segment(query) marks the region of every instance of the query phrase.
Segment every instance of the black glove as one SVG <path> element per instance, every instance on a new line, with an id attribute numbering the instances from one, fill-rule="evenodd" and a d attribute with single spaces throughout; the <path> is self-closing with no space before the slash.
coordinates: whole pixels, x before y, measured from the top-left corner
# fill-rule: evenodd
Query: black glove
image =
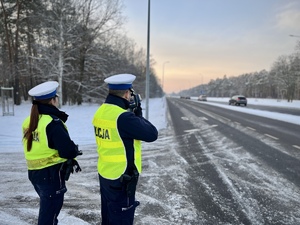
<path id="1" fill-rule="evenodd" d="M 64 164 L 65 176 L 65 180 L 68 181 L 70 174 L 74 172 L 74 168 L 76 173 L 82 171 L 80 165 L 79 167 L 79 162 L 78 164 L 77 160 L 73 159 L 68 159 Z"/>
<path id="2" fill-rule="evenodd" d="M 142 110 L 140 102 L 139 104 L 133 111 L 136 116 L 142 117 Z"/>
<path id="3" fill-rule="evenodd" d="M 79 147 L 80 146 L 76 145 L 77 156 L 80 155 L 84 154 L 83 153 L 80 149 L 79 151 Z"/>
<path id="4" fill-rule="evenodd" d="M 78 160 L 73 159 L 72 162 L 73 168 L 74 168 L 76 173 L 83 171 L 82 170 L 78 162 L 76 161 Z"/>

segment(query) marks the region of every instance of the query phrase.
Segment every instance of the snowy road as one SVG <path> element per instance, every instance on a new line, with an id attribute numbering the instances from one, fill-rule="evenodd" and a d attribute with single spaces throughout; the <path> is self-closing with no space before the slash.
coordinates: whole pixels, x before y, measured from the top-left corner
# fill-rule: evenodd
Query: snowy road
<path id="1" fill-rule="evenodd" d="M 190 102 L 177 99 L 169 99 L 168 105 L 174 125 L 176 135 L 182 148 L 178 148 L 178 154 L 186 160 L 189 165 L 187 185 L 191 191 L 187 194 L 194 203 L 199 224 L 300 224 L 299 181 L 299 173 L 294 173 L 294 169 L 299 172 L 299 154 L 292 156 L 288 155 L 289 150 L 270 138 L 257 135 L 241 125 L 228 126 L 219 123 L 214 125 L 210 123 L 212 119 L 208 116 L 197 112 Z M 218 118 L 223 121 L 227 118 Z"/>

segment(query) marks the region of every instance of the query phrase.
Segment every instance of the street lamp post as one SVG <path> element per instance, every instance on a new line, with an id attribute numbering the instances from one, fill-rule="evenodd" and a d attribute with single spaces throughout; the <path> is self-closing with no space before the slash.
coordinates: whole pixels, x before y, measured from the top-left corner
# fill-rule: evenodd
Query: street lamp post
<path id="1" fill-rule="evenodd" d="M 148 15 L 147 32 L 147 58 L 146 75 L 146 88 L 145 92 L 146 100 L 146 119 L 149 119 L 149 95 L 150 71 L 150 52 L 150 0 L 148 0 Z"/>
<path id="2" fill-rule="evenodd" d="M 165 64 L 170 62 L 168 61 L 167 61 L 163 63 L 162 74 L 162 89 L 163 91 L 164 83 L 164 74 Z"/>

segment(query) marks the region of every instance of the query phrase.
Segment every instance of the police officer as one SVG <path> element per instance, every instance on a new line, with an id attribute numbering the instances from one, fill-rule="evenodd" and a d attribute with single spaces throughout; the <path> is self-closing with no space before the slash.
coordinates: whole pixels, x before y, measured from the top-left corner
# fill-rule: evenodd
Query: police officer
<path id="1" fill-rule="evenodd" d="M 127 110 L 131 107 L 130 100 L 133 93 L 132 84 L 136 77 L 130 74 L 119 74 L 107 78 L 104 80 L 108 85 L 109 93 L 104 103 L 99 107 L 94 116 L 93 121 L 97 146 L 98 156 L 98 169 L 100 185 L 102 225 L 133 225 L 135 208 L 140 204 L 135 198 L 135 192 L 139 174 L 141 171 L 141 141 L 152 142 L 156 140 L 158 136 L 158 132 L 154 125 L 142 117 L 142 109 L 139 103 L 134 103 L 133 111 Z"/>
<path id="2" fill-rule="evenodd" d="M 52 225 L 58 223 L 58 216 L 63 205 L 64 195 L 67 190 L 65 183 L 66 170 L 73 172 L 74 167 L 77 172 L 81 170 L 78 163 L 74 158 L 79 154 L 78 148 L 70 138 L 65 123 L 68 117 L 68 115 L 57 108 L 58 104 L 58 98 L 56 91 L 59 84 L 55 81 L 48 81 L 36 86 L 27 92 L 33 97 L 32 107 L 30 115 L 24 121 L 22 126 L 23 132 L 23 146 L 28 169 L 28 176 L 36 191 L 40 198 L 40 205 L 38 221 L 38 225 Z"/>

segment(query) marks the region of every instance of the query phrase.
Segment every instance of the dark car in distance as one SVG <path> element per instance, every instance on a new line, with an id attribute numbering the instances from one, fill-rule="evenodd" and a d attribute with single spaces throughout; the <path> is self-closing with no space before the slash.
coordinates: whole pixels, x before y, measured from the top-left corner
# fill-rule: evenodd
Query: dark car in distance
<path id="1" fill-rule="evenodd" d="M 241 95 L 235 95 L 234 97 L 233 95 L 229 101 L 229 105 L 242 105 L 247 106 L 247 98 L 245 96 Z"/>
<path id="2" fill-rule="evenodd" d="M 189 96 L 180 96 L 181 99 L 191 99 L 191 97 Z"/>

